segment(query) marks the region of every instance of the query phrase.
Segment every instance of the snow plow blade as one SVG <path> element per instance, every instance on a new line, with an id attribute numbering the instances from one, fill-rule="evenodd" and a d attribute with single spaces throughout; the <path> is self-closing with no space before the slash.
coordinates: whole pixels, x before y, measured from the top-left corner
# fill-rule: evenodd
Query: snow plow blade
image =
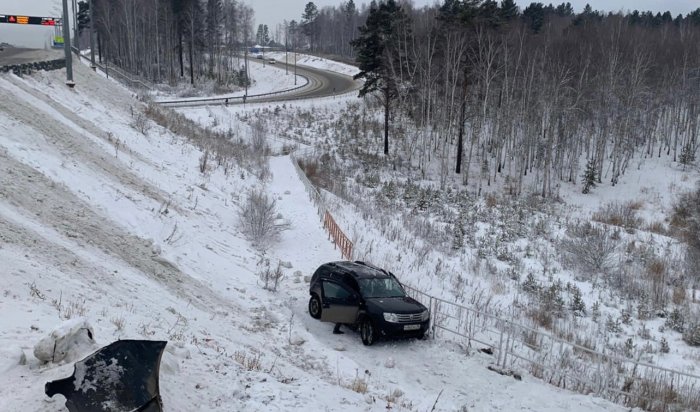
<path id="1" fill-rule="evenodd" d="M 120 340 L 100 349 L 82 360 L 75 363 L 73 375 L 64 379 L 48 382 L 45 386 L 45 392 L 50 398 L 58 393 L 66 397 L 66 406 L 70 412 L 91 412 L 95 411 L 126 412 L 162 412 L 162 403 L 159 391 L 159 372 L 161 357 L 167 341 Z"/>

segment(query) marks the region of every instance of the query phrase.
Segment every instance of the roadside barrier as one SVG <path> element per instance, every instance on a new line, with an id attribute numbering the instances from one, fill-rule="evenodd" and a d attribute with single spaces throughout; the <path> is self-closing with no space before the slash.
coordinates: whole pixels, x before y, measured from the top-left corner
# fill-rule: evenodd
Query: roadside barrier
<path id="1" fill-rule="evenodd" d="M 335 247 L 339 248 L 341 252 L 341 257 L 348 260 L 352 260 L 353 256 L 353 243 L 344 233 L 338 225 L 327 207 L 322 195 L 316 187 L 311 183 L 299 164 L 299 161 L 293 152 L 290 157 L 300 179 L 304 185 L 307 193 L 314 204 L 317 208 L 317 212 L 323 223 L 323 227 L 328 231 L 329 237 L 333 242 Z"/>
<path id="2" fill-rule="evenodd" d="M 628 407 L 637 407 L 651 411 L 700 410 L 700 376 L 694 374 L 663 367 L 613 353 L 602 352 L 519 323 L 430 295 L 408 285 L 404 285 L 409 294 L 430 309 L 431 315 L 430 329 L 432 337 L 457 343 L 470 350 L 477 344 L 493 353 L 496 368 L 504 372 L 526 370 L 534 376 L 556 386 L 585 394 L 593 394 Z"/>
<path id="3" fill-rule="evenodd" d="M 575 342 L 514 321 L 431 295 L 405 284 L 408 294 L 429 308 L 431 315 L 430 334 L 432 338 L 456 343 L 469 350 L 484 350 L 493 354 L 495 370 L 507 374 L 517 374 L 524 371 L 550 384 L 584 394 L 592 394 L 629 407 L 635 407 L 654 412 L 700 410 L 700 376 L 692 373 L 666 368 L 609 351 L 586 347 L 584 342 Z M 292 153 L 292 161 L 330 236 L 339 247 L 344 258 L 351 260 L 354 246 L 343 233 L 328 209 L 322 195 L 311 183 L 300 166 L 296 157 Z"/>
<path id="4" fill-rule="evenodd" d="M 326 211 L 324 214 L 323 224 L 325 229 L 329 232 L 329 239 L 333 240 L 335 246 L 340 247 L 341 255 L 344 259 L 351 260 L 352 258 L 352 251 L 353 245 L 337 224 L 330 212 Z"/>

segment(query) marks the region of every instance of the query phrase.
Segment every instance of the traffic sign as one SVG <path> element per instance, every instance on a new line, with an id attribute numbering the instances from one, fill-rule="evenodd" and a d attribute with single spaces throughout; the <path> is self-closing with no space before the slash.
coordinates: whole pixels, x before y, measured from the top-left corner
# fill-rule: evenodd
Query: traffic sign
<path id="1" fill-rule="evenodd" d="M 61 22 L 59 18 L 49 17 L 26 16 L 16 15 L 0 15 L 0 23 L 21 24 L 52 26 L 60 25 Z"/>

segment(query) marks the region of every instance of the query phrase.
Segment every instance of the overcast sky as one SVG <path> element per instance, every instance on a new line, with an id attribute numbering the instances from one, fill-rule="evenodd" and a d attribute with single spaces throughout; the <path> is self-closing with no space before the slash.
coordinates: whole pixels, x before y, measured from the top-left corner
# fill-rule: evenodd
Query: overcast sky
<path id="1" fill-rule="evenodd" d="M 545 4 L 552 3 L 556 5 L 568 1 L 572 4 L 576 12 L 581 12 L 587 3 L 597 10 L 611 11 L 642 10 L 662 11 L 670 10 L 674 17 L 678 14 L 686 15 L 700 6 L 700 0 L 536 0 Z M 244 0 L 244 2 L 252 6 L 255 11 L 257 24 L 268 24 L 271 29 L 284 20 L 300 20 L 305 7 L 309 0 Z M 340 5 L 348 0 L 312 0 L 317 7 Z M 434 4 L 436 0 L 413 0 L 414 6 L 419 7 Z M 531 0 L 515 0 L 522 9 L 534 1 Z M 358 7 L 363 3 L 369 4 L 370 0 L 353 0 Z M 0 0 L 1 3 L 8 0 Z"/>
<path id="2" fill-rule="evenodd" d="M 663 11 L 669 10 L 675 16 L 679 14 L 686 14 L 700 7 L 700 0 L 569 0 L 574 7 L 576 12 L 580 12 L 588 2 L 594 9 L 608 11 L 631 10 L 635 9 L 642 10 Z M 305 6 L 309 0 L 242 0 L 255 9 L 256 24 L 267 24 L 273 31 L 275 26 L 285 20 L 300 20 Z M 36 26 L 20 26 L 9 24 L 0 24 L 0 43 L 5 42 L 19 46 L 39 48 L 48 47 L 53 33 L 53 29 Z M 50 17 L 60 17 L 61 0 L 0 0 L 0 14 L 9 14 L 32 15 Z M 343 0 L 315 0 L 314 3 L 320 8 L 324 6 L 338 5 L 344 2 Z M 435 3 L 435 0 L 414 0 L 414 4 L 419 7 Z M 522 10 L 532 0 L 516 0 Z M 563 0 L 547 1 L 540 2 L 559 4 Z M 358 6 L 369 1 L 359 0 L 354 0 Z"/>

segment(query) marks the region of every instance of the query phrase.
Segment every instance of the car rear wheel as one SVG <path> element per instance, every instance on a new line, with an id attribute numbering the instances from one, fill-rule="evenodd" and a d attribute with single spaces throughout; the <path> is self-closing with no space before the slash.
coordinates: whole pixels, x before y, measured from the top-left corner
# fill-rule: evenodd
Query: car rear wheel
<path id="1" fill-rule="evenodd" d="M 322 309 L 321 305 L 320 300 L 317 295 L 313 294 L 310 299 L 308 307 L 309 313 L 312 318 L 319 319 L 321 318 Z"/>
<path id="2" fill-rule="evenodd" d="M 360 323 L 360 333 L 363 344 L 367 346 L 371 346 L 376 339 L 376 332 L 374 327 L 370 319 L 366 318 Z"/>

